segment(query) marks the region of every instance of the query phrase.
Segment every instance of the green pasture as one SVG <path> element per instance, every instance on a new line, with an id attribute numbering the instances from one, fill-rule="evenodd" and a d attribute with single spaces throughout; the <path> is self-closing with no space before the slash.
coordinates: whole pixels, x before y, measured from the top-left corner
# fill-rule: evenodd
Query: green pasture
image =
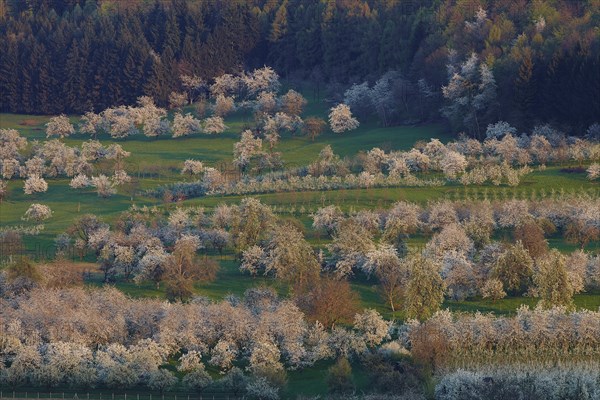
<path id="1" fill-rule="evenodd" d="M 220 268 L 215 281 L 210 283 L 197 283 L 194 288 L 196 296 L 202 296 L 214 301 L 219 301 L 230 295 L 241 297 L 247 289 L 258 287 L 269 287 L 284 296 L 288 294 L 288 287 L 271 277 L 259 276 L 253 277 L 239 271 L 239 263 L 235 261 L 234 257 L 231 253 L 221 256 L 213 254 L 201 256 L 211 258 L 219 262 Z M 530 297 L 509 297 L 495 301 L 476 297 L 460 301 L 446 300 L 442 307 L 458 312 L 472 312 L 493 313 L 499 315 L 513 315 L 521 305 L 536 306 L 538 299 Z M 359 295 L 359 308 L 371 308 L 375 309 L 388 319 L 401 320 L 405 318 L 403 312 L 398 309 L 394 312 L 381 296 L 375 279 L 359 275 L 352 278 L 351 288 Z M 166 299 L 166 294 L 164 286 L 157 287 L 151 282 L 139 284 L 119 280 L 113 285 L 129 296 L 136 298 L 155 298 Z M 600 306 L 600 291 L 586 293 L 581 293 L 574 296 L 575 305 L 579 309 L 598 310 Z M 88 268 L 91 272 L 87 282 L 91 286 L 103 286 L 102 280 L 103 276 L 95 264 L 90 263 Z"/>
<path id="2" fill-rule="evenodd" d="M 224 120 L 229 129 L 219 135 L 208 135 L 202 134 L 177 138 L 166 137 L 150 138 L 142 134 L 123 139 L 114 139 L 106 134 L 99 135 L 97 139 L 105 145 L 117 143 L 132 154 L 127 160 L 132 173 L 138 170 L 157 173 L 165 178 L 173 178 L 174 172 L 170 168 L 180 169 L 182 162 L 190 158 L 200 160 L 209 165 L 221 162 L 231 162 L 234 143 L 239 140 L 241 131 L 250 127 L 253 118 L 246 112 L 236 112 Z M 386 150 L 411 148 L 417 140 L 427 140 L 434 137 L 447 142 L 452 136 L 444 132 L 441 125 L 382 127 L 375 121 L 368 121 L 353 131 L 337 134 L 327 130 L 313 141 L 308 136 L 284 134 L 275 151 L 281 152 L 284 163 L 290 166 L 305 165 L 313 161 L 324 146 L 331 145 L 335 153 L 343 157 L 353 155 L 361 151 L 369 150 L 374 147 L 380 147 Z M 17 114 L 0 114 L 0 128 L 8 128 L 17 129 L 22 135 L 30 140 L 46 140 L 44 124 L 48 121 L 49 117 Z M 70 146 L 79 145 L 92 137 L 77 133 L 63 141 Z M 326 119 L 326 111 L 324 107 L 313 108 L 314 114 L 304 114 L 313 115 Z M 78 122 L 80 117 L 74 116 L 70 119 L 75 126 Z"/>
<path id="3" fill-rule="evenodd" d="M 160 207 L 166 211 L 177 206 L 202 206 L 209 210 L 220 203 L 238 203 L 244 196 L 212 196 L 185 200 L 178 204 L 163 204 L 162 200 L 141 195 L 141 191 L 177 181 L 189 179 L 180 175 L 179 171 L 184 160 L 192 158 L 202 161 L 209 165 L 231 164 L 233 145 L 238 139 L 240 132 L 251 125 L 250 113 L 238 112 L 226 119 L 227 131 L 219 135 L 198 135 L 180 138 L 148 138 L 142 135 L 116 140 L 104 134 L 98 138 L 103 144 L 118 143 L 126 150 L 131 152 L 126 168 L 138 183 L 118 188 L 120 193 L 107 199 L 99 198 L 93 189 L 72 190 L 66 178 L 48 179 L 49 192 L 30 196 L 23 194 L 23 180 L 9 181 L 9 195 L 0 205 L 0 228 L 18 225 L 28 226 L 34 224 L 20 219 L 31 203 L 44 203 L 55 212 L 40 235 L 26 237 L 26 248 L 36 256 L 52 257 L 54 238 L 68 228 L 77 217 L 87 213 L 94 213 L 106 222 L 112 222 L 119 214 L 134 204 Z M 600 185 L 589 182 L 583 173 L 565 173 L 560 165 L 553 165 L 542 171 L 537 170 L 523 178 L 521 184 L 515 188 L 488 185 L 464 187 L 458 184 L 448 184 L 437 187 L 404 187 L 255 194 L 264 203 L 273 206 L 281 217 L 298 218 L 306 228 L 307 238 L 316 248 L 328 243 L 328 238 L 311 230 L 310 213 L 325 205 L 336 204 L 346 211 L 387 208 L 395 201 L 404 200 L 425 204 L 433 200 L 535 198 L 556 194 L 585 192 L 594 197 L 600 196 Z M 336 153 L 342 156 L 349 156 L 379 146 L 385 150 L 408 149 L 417 141 L 436 137 L 446 142 L 452 138 L 440 125 L 382 127 L 375 121 L 367 121 L 354 131 L 338 135 L 328 131 L 313 141 L 303 136 L 283 135 L 278 148 L 287 167 L 309 164 L 326 144 L 330 144 Z M 216 282 L 196 285 L 196 294 L 218 300 L 229 294 L 241 295 L 246 289 L 262 285 L 274 286 L 281 294 L 288 290 L 278 285 L 270 278 L 241 275 L 232 254 L 222 256 L 208 255 L 219 260 L 221 267 Z M 509 298 L 494 302 L 478 299 L 470 299 L 463 302 L 447 302 L 444 306 L 456 311 L 511 313 L 521 304 L 535 305 L 536 300 L 529 298 Z M 44 127 L 49 117 L 26 115 L 0 114 L 0 128 L 14 128 L 30 140 L 46 141 Z M 381 299 L 374 281 L 358 277 L 353 280 L 353 287 L 359 293 L 362 306 L 376 308 L 389 318 L 402 319 L 402 313 L 393 313 Z M 136 297 L 164 297 L 164 290 L 150 283 L 140 285 L 119 281 L 116 286 L 129 295 Z M 600 304 L 600 295 L 596 293 L 576 295 L 576 303 L 579 307 L 597 309 Z M 326 104 L 311 101 L 304 116 L 315 115 L 326 118 Z M 575 251 L 575 246 L 564 242 L 560 235 L 549 239 L 551 246 L 566 252 Z M 65 140 L 68 145 L 79 145 L 90 137 L 77 134 Z M 409 245 L 422 246 L 426 237 L 410 238 Z M 101 276 L 93 273 L 88 284 L 101 285 Z M 99 164 L 96 169 L 109 173 L 109 165 Z M 592 243 L 587 249 L 599 251 L 600 243 Z M 77 123 L 78 117 L 73 115 L 72 122 Z"/>
<path id="4" fill-rule="evenodd" d="M 404 200 L 425 204 L 430 201 L 445 199 L 453 200 L 466 199 L 508 199 L 512 198 L 529 199 L 533 196 L 540 198 L 544 192 L 549 196 L 553 188 L 557 194 L 562 190 L 568 193 L 586 192 L 594 197 L 600 196 L 600 186 L 586 180 L 584 176 L 560 172 L 560 167 L 556 166 L 529 174 L 518 188 L 497 187 L 489 185 L 464 187 L 456 184 L 437 187 L 404 187 L 317 191 L 282 193 L 273 193 L 253 195 L 264 203 L 275 207 L 280 216 L 290 216 L 303 219 L 308 228 L 310 222 L 308 215 L 320 207 L 332 204 L 338 205 L 345 211 L 386 208 L 398 200 Z M 42 203 L 48 205 L 54 212 L 53 217 L 44 223 L 45 229 L 39 236 L 27 238 L 29 242 L 47 246 L 79 216 L 88 213 L 94 213 L 107 222 L 111 222 L 121 212 L 133 205 L 154 205 L 168 209 L 178 206 L 202 206 L 209 210 L 221 203 L 238 203 L 244 196 L 212 196 L 186 200 L 178 204 L 164 205 L 160 199 L 140 196 L 137 192 L 141 189 L 154 187 L 164 182 L 156 178 L 141 179 L 139 188 L 121 187 L 118 194 L 106 199 L 98 197 L 92 188 L 77 190 L 69 188 L 69 179 L 48 179 L 49 187 L 48 192 L 34 195 L 25 195 L 22 190 L 23 181 L 19 180 L 9 182 L 9 197 L 0 204 L 0 227 L 33 224 L 20 219 L 31 203 Z M 552 239 L 551 243 L 554 247 L 569 249 L 573 247 L 560 240 Z"/>

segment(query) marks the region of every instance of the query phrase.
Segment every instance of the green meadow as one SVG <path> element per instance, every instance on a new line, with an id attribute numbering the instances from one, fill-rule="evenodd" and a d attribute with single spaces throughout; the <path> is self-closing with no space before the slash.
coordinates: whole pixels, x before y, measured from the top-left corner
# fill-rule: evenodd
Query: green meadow
<path id="1" fill-rule="evenodd" d="M 54 238 L 68 228 L 76 218 L 87 213 L 94 213 L 106 222 L 112 222 L 119 214 L 134 204 L 160 207 L 166 211 L 178 206 L 201 206 L 209 210 L 220 203 L 237 203 L 245 196 L 212 196 L 185 200 L 176 204 L 164 204 L 162 200 L 145 196 L 140 192 L 162 185 L 188 179 L 179 173 L 185 159 L 196 159 L 213 166 L 231 165 L 233 146 L 242 130 L 249 126 L 251 117 L 243 113 L 237 113 L 226 119 L 227 131 L 215 136 L 202 135 L 180 138 L 148 138 L 142 135 L 116 141 L 105 134 L 97 138 L 104 144 L 117 143 L 132 154 L 125 163 L 128 173 L 134 177 L 135 184 L 120 188 L 118 194 L 106 199 L 98 197 L 93 189 L 74 190 L 69 187 L 69 178 L 48 179 L 48 192 L 31 196 L 23 194 L 23 180 L 9 181 L 9 195 L 0 205 L 0 228 L 31 224 L 20 219 L 30 204 L 36 202 L 48 205 L 55 212 L 39 235 L 25 237 L 25 247 L 33 256 L 52 257 Z M 594 197 L 600 196 L 600 187 L 588 181 L 584 174 L 562 172 L 564 165 L 551 165 L 544 170 L 537 170 L 524 177 L 517 188 L 497 187 L 490 185 L 464 187 L 456 183 L 437 187 L 403 187 L 260 194 L 253 196 L 274 207 L 282 218 L 297 218 L 305 227 L 306 237 L 314 247 L 324 246 L 329 240 L 311 229 L 310 213 L 325 205 L 336 204 L 345 211 L 386 208 L 399 199 L 425 204 L 434 200 L 531 198 L 554 192 L 573 193 L 583 191 Z M 278 146 L 286 167 L 294 167 L 311 163 L 326 144 L 331 145 L 335 153 L 345 157 L 377 147 L 387 150 L 409 149 L 418 141 L 435 138 L 448 142 L 451 138 L 441 125 L 381 127 L 374 120 L 362 124 L 358 129 L 340 135 L 328 131 L 313 141 L 304 136 L 284 136 Z M 195 285 L 195 294 L 219 301 L 228 295 L 242 296 L 246 289 L 258 286 L 270 286 L 285 296 L 289 289 L 268 277 L 252 277 L 242 274 L 238 268 L 239 263 L 229 250 L 223 255 L 202 251 L 203 256 L 218 260 L 220 268 L 215 282 Z M 459 302 L 447 300 L 442 307 L 459 312 L 490 312 L 500 315 L 511 315 L 523 304 L 534 307 L 538 299 L 527 297 L 510 297 L 496 301 L 474 298 Z M 303 370 L 290 372 L 284 395 L 316 395 L 327 390 L 324 371 L 332 362 L 323 362 Z M 351 287 L 358 293 L 361 307 L 375 308 L 388 319 L 401 320 L 405 317 L 401 311 L 393 312 L 381 298 L 375 281 L 364 276 L 354 276 Z M 0 128 L 14 128 L 30 140 L 46 140 L 44 130 L 48 117 L 26 115 L 0 114 Z M 157 287 L 151 283 L 138 284 L 118 281 L 116 287 L 132 297 L 149 297 L 166 298 L 164 287 Z M 584 293 L 574 296 L 577 308 L 596 310 L 600 307 L 600 293 Z M 83 263 L 90 272 L 87 286 L 103 286 L 101 273 L 89 255 L 83 260 L 73 257 L 74 262 Z M 357 389 L 367 389 L 368 377 L 361 364 L 354 364 L 353 375 Z M 577 247 L 565 242 L 559 234 L 549 238 L 550 245 L 566 252 L 574 251 Z M 325 119 L 325 109 L 311 102 L 305 115 L 317 115 Z M 78 145 L 90 138 L 77 134 L 65 140 L 69 146 Z M 419 247 L 426 243 L 427 237 L 414 236 L 408 240 L 408 245 Z M 600 242 L 589 244 L 588 250 L 600 252 Z M 97 171 L 109 173 L 108 165 L 98 164 Z M 77 123 L 78 117 L 73 115 L 72 122 Z M 496 239 L 503 239 L 501 232 Z"/>
<path id="2" fill-rule="evenodd" d="M 178 138 L 150 138 L 140 135 L 124 139 L 113 139 L 107 135 L 97 137 L 104 144 L 117 143 L 132 154 L 126 161 L 126 169 L 136 183 L 119 188 L 119 193 L 109 198 L 99 198 L 93 189 L 74 190 L 69 187 L 69 178 L 48 178 L 49 192 L 28 196 L 23 193 L 23 180 L 9 181 L 9 195 L 0 205 L 0 228 L 32 224 L 20 219 L 30 204 L 36 202 L 48 205 L 54 212 L 53 217 L 44 223 L 44 229 L 38 236 L 25 236 L 25 247 L 35 256 L 52 257 L 54 238 L 68 228 L 78 216 L 88 213 L 94 213 L 106 222 L 112 222 L 119 214 L 134 204 L 160 207 L 166 210 L 179 206 L 201 206 L 208 210 L 221 203 L 237 203 L 245 196 L 210 196 L 185 200 L 175 204 L 164 204 L 161 199 L 144 196 L 141 191 L 166 184 L 189 179 L 180 174 L 181 165 L 185 159 L 195 159 L 214 166 L 231 166 L 233 146 L 242 130 L 248 128 L 252 122 L 250 113 L 238 112 L 226 119 L 227 131 L 218 135 L 200 135 Z M 600 195 L 600 187 L 588 181 L 583 173 L 561 172 L 565 165 L 551 165 L 544 170 L 537 170 L 525 176 L 517 188 L 497 187 L 490 185 L 464 187 L 458 183 L 435 187 L 403 187 L 259 194 L 253 196 L 274 207 L 280 216 L 297 218 L 304 224 L 308 240 L 315 246 L 324 246 L 327 240 L 310 229 L 310 213 L 325 205 L 336 204 L 346 211 L 384 208 L 401 199 L 424 204 L 434 200 L 531 198 L 554 192 L 576 193 L 582 190 L 595 197 Z M 287 168 L 305 165 L 313 161 L 324 146 L 330 144 L 335 153 L 343 157 L 352 156 L 377 146 L 387 151 L 410 149 L 416 142 L 437 138 L 445 142 L 453 137 L 440 125 L 382 127 L 375 121 L 366 121 L 356 130 L 340 134 L 327 131 L 313 141 L 305 136 L 283 136 L 277 148 Z M 221 257 L 210 253 L 208 256 L 219 260 L 221 267 L 217 280 L 209 284 L 196 286 L 196 294 L 219 300 L 228 294 L 240 295 L 248 288 L 260 285 L 276 286 L 278 291 L 285 293 L 288 288 L 278 287 L 273 279 L 249 277 L 241 274 L 231 253 Z M 535 305 L 536 298 L 508 298 L 495 302 L 477 299 L 460 302 L 446 302 L 445 306 L 453 310 L 470 312 L 481 311 L 503 314 L 514 312 L 521 304 Z M 44 125 L 49 117 L 14 114 L 0 114 L 0 128 L 15 128 L 30 141 L 46 141 Z M 382 302 L 374 281 L 361 277 L 354 277 L 353 286 L 359 294 L 363 306 L 376 308 L 389 318 L 402 319 L 402 313 L 394 313 Z M 120 281 L 116 286 L 133 297 L 164 297 L 166 293 L 150 284 L 137 285 Z M 600 304 L 600 295 L 587 293 L 576 296 L 577 306 L 596 310 Z M 311 100 L 304 115 L 326 118 L 326 107 L 321 103 Z M 551 246 L 566 252 L 576 250 L 575 246 L 556 236 L 549 239 Z M 79 145 L 90 138 L 79 133 L 64 140 L 70 146 Z M 423 237 L 409 238 L 409 245 L 422 247 L 427 239 Z M 101 275 L 92 272 L 89 285 L 101 285 Z M 108 165 L 99 164 L 96 171 L 109 173 Z M 587 250 L 599 251 L 600 243 L 591 243 Z M 71 116 L 73 124 L 78 122 L 79 116 Z M 89 264 L 90 270 L 94 270 L 95 264 Z M 85 261 L 94 261 L 88 257 Z"/>

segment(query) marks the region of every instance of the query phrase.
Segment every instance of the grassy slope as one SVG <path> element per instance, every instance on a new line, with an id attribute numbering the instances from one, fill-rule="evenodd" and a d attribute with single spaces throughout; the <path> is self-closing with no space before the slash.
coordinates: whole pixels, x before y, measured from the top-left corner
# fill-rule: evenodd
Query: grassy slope
<path id="1" fill-rule="evenodd" d="M 103 144 L 118 143 L 126 150 L 131 152 L 131 157 L 127 159 L 127 169 L 130 174 L 139 177 L 141 189 L 183 179 L 178 173 L 183 161 L 190 158 L 201 160 L 210 166 L 223 162 L 229 165 L 232 159 L 233 145 L 247 122 L 248 115 L 237 113 L 225 121 L 230 128 L 224 133 L 217 136 L 202 135 L 177 139 L 165 138 L 147 138 L 142 135 L 124 140 L 113 140 L 107 135 L 102 135 L 98 138 Z M 48 179 L 49 189 L 47 193 L 29 196 L 22 193 L 22 180 L 8 182 L 10 193 L 7 201 L 0 204 L 0 226 L 22 224 L 20 218 L 31 203 L 38 202 L 46 204 L 55 211 L 54 217 L 46 223 L 46 231 L 35 240 L 47 246 L 56 235 L 64 230 L 77 214 L 94 213 L 109 220 L 133 204 L 158 204 L 156 199 L 135 197 L 133 202 L 124 191 L 108 199 L 99 199 L 92 190 L 76 191 L 68 187 L 69 179 Z M 287 166 L 304 165 L 312 161 L 326 144 L 331 144 L 335 152 L 343 156 L 355 154 L 359 151 L 377 146 L 398 149 L 410 148 L 416 140 L 438 137 L 445 140 L 450 137 L 444 135 L 440 126 L 380 128 L 373 122 L 365 124 L 357 130 L 340 136 L 328 131 L 314 142 L 305 137 L 285 137 L 278 148 Z M 14 128 L 30 140 L 45 140 L 44 127 L 47 117 L 7 114 L 0 114 L 0 128 Z M 67 145 L 79 145 L 88 138 L 80 134 L 64 140 Z M 310 106 L 308 112 L 325 117 L 323 107 Z M 209 205 L 215 204 L 220 199 L 210 198 L 202 201 Z M 284 203 L 288 202 L 284 194 L 279 202 Z M 24 120 L 37 125 L 21 125 Z M 73 117 L 71 121 L 76 122 L 77 118 Z"/>
<path id="2" fill-rule="evenodd" d="M 310 222 L 307 215 L 318 207 L 329 204 L 337 204 L 346 210 L 366 208 L 383 208 L 398 200 L 408 200 L 422 203 L 438 199 L 484 198 L 484 191 L 489 198 L 502 198 L 511 197 L 530 198 L 532 192 L 550 191 L 551 189 L 573 191 L 583 188 L 595 196 L 600 195 L 600 187 L 588 182 L 583 174 L 567 174 L 560 171 L 560 167 L 555 166 L 528 175 L 517 189 L 490 186 L 465 188 L 459 185 L 425 188 L 398 188 L 364 189 L 318 192 L 272 193 L 255 196 L 265 203 L 285 209 L 295 206 L 297 216 L 308 226 Z M 239 112 L 226 119 L 229 130 L 218 136 L 201 135 L 176 139 L 166 138 L 147 138 L 141 135 L 123 140 L 115 140 L 106 135 L 99 137 L 103 144 L 118 143 L 133 155 L 127 160 L 127 170 L 140 178 L 140 188 L 148 188 L 182 179 L 178 172 L 182 161 L 191 157 L 213 165 L 220 163 L 231 164 L 233 144 L 251 119 L 248 114 Z M 47 204 L 54 212 L 53 218 L 46 222 L 43 233 L 26 241 L 28 249 L 51 255 L 54 237 L 65 230 L 79 214 L 94 213 L 109 222 L 132 204 L 143 205 L 161 205 L 160 200 L 133 195 L 126 190 L 108 199 L 98 198 L 93 190 L 73 190 L 68 187 L 69 179 L 49 179 L 49 192 L 30 196 L 22 193 L 22 180 L 9 182 L 9 199 L 0 204 L 0 227 L 27 223 L 19 219 L 32 202 Z M 408 149 L 417 141 L 436 137 L 445 141 L 451 139 L 439 125 L 382 128 L 372 121 L 364 123 L 356 130 L 339 135 L 328 131 L 314 142 L 305 137 L 284 137 L 278 147 L 287 166 L 304 165 L 312 161 L 326 144 L 330 144 L 335 152 L 343 156 L 352 155 L 376 146 L 386 149 Z M 0 114 L 0 128 L 15 128 L 30 140 L 45 140 L 44 127 L 47 117 L 26 115 Z M 236 203 L 244 196 L 220 196 L 186 200 L 184 205 L 200 205 L 210 209 L 221 202 Z M 326 108 L 321 102 L 310 101 L 305 114 L 326 118 Z M 550 240 L 552 245 L 566 251 L 574 249 L 559 238 Z M 70 145 L 78 145 L 89 138 L 80 135 L 75 135 L 65 141 Z M 597 250 L 600 244 L 593 244 L 590 248 Z M 79 118 L 73 116 L 72 120 L 75 124 Z M 108 167 L 100 165 L 100 169 Z"/>
<path id="3" fill-rule="evenodd" d="M 181 179 L 176 171 L 184 159 L 193 158 L 212 164 L 231 161 L 233 144 L 246 123 L 247 116 L 236 114 L 226 122 L 231 129 L 216 137 L 201 136 L 176 139 L 165 138 L 151 139 L 141 136 L 125 140 L 113 140 L 106 136 L 98 138 L 105 144 L 116 142 L 132 153 L 127 169 L 133 174 L 139 170 L 142 189 Z M 135 197 L 133 201 L 128 195 L 121 193 L 109 199 L 99 199 L 93 191 L 74 191 L 69 188 L 67 179 L 51 179 L 48 193 L 29 197 L 22 193 L 22 181 L 10 182 L 10 199 L 0 205 L 0 226 L 21 224 L 20 218 L 31 202 L 39 202 L 49 205 L 54 211 L 54 217 L 46 223 L 46 230 L 39 236 L 26 241 L 29 249 L 51 254 L 53 237 L 66 229 L 77 215 L 94 213 L 109 221 L 132 204 L 160 204 L 154 199 Z M 448 140 L 439 126 L 380 128 L 374 122 L 364 124 L 355 131 L 340 135 L 326 133 L 313 142 L 303 137 L 285 137 L 278 148 L 286 164 L 291 166 L 305 164 L 313 160 L 325 144 L 331 144 L 335 152 L 345 157 L 376 146 L 386 149 L 408 149 L 418 140 L 426 140 L 432 137 Z M 353 208 L 378 208 L 400 199 L 421 202 L 444 198 L 482 197 L 485 189 L 491 197 L 494 191 L 500 199 L 507 190 L 493 187 L 463 189 L 460 185 L 434 188 L 398 188 L 325 192 L 283 193 L 258 195 L 262 202 L 278 206 L 304 206 L 307 212 L 325 204 L 339 204 L 346 210 Z M 195 285 L 197 294 L 220 300 L 229 293 L 240 295 L 247 289 L 259 285 L 273 286 L 280 292 L 286 291 L 269 278 L 253 278 L 241 274 L 230 254 L 222 258 L 212 255 L 220 260 L 221 268 L 215 283 Z M 598 186 L 591 186 L 582 176 L 560 173 L 558 166 L 529 175 L 516 192 L 527 199 L 532 190 L 575 190 L 583 187 L 598 195 Z M 297 394 L 314 395 L 327 391 L 324 371 L 331 363 L 327 363 L 303 370 L 290 372 L 285 395 Z M 513 313 L 520 304 L 534 305 L 537 300 L 529 298 L 510 298 L 495 302 L 479 299 L 456 302 L 447 301 L 443 306 L 458 311 L 478 311 L 502 314 Z M 0 128 L 14 128 L 30 139 L 44 140 L 43 124 L 47 121 L 47 117 L 0 114 Z M 382 302 L 373 281 L 357 279 L 352 286 L 360 295 L 362 307 L 376 308 L 388 318 L 401 319 L 402 313 L 393 314 Z M 155 288 L 152 284 L 137 285 L 121 282 L 116 286 L 133 297 L 164 297 L 164 290 Z M 185 205 L 202 205 L 209 208 L 221 202 L 238 202 L 241 196 L 229 196 L 187 200 Z M 575 299 L 577 306 L 592 309 L 600 307 L 600 293 L 578 295 Z M 367 384 L 364 371 L 355 370 L 354 375 L 358 388 L 365 388 Z M 307 114 L 325 116 L 323 108 L 311 102 Z M 571 252 L 573 247 L 556 238 L 550 240 L 552 245 Z M 308 238 L 314 245 L 322 245 L 325 241 L 311 233 Z M 76 136 L 66 141 L 69 145 L 79 144 L 87 138 Z M 35 120 L 38 125 L 25 127 L 19 124 L 25 119 Z M 90 284 L 100 286 L 100 276 L 95 274 Z M 310 221 L 307 215 L 296 215 L 308 226 Z M 412 244 L 419 245 L 424 238 L 412 239 Z M 144 176 L 148 171 L 154 173 L 152 177 Z"/>

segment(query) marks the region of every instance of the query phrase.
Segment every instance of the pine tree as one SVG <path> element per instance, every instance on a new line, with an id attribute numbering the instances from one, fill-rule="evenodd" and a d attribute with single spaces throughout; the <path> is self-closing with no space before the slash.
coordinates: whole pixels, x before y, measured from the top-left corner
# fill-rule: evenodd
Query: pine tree
<path id="1" fill-rule="evenodd" d="M 8 110 L 11 112 L 16 113 L 20 108 L 19 99 L 20 101 L 19 80 L 19 72 L 20 68 L 16 42 L 12 39 L 7 41 L 1 41 L 0 46 L 0 53 L 4 55 L 0 59 L 0 109 L 4 111 Z"/>
<path id="2" fill-rule="evenodd" d="M 81 87 L 84 83 L 85 75 L 82 76 L 80 66 L 84 63 L 79 51 L 79 46 L 78 41 L 74 39 L 69 49 L 65 66 L 65 72 L 66 78 L 64 86 L 65 92 L 64 92 L 66 107 L 68 111 L 83 112 L 86 110 L 81 110 L 79 106 L 80 102 L 80 94 L 86 89 Z"/>
<path id="3" fill-rule="evenodd" d="M 536 91 L 534 72 L 534 64 L 531 49 L 527 48 L 524 52 L 518 71 L 518 74 L 514 82 L 514 100 L 517 111 L 519 115 L 519 119 L 521 123 L 528 123 L 531 119 L 533 113 L 533 109 L 535 105 Z"/>
<path id="4" fill-rule="evenodd" d="M 180 33 L 179 26 L 175 15 L 172 11 L 167 14 L 167 18 L 165 26 L 165 35 L 163 45 L 161 49 L 163 54 L 168 47 L 173 53 L 173 57 L 179 54 L 180 44 L 181 42 L 180 37 Z"/>
<path id="5" fill-rule="evenodd" d="M 37 56 L 33 57 L 34 51 L 34 42 L 32 37 L 29 37 L 26 41 L 21 44 L 20 54 L 21 54 L 19 65 L 21 74 L 20 99 L 21 99 L 20 103 L 19 112 L 34 113 L 35 109 L 34 99 L 36 87 L 36 73 L 33 65 L 37 65 L 38 61 Z"/>

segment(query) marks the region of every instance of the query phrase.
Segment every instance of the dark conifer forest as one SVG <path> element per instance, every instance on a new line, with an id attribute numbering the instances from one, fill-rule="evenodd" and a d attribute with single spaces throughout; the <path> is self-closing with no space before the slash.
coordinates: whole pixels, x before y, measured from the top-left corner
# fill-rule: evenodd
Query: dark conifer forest
<path id="1" fill-rule="evenodd" d="M 600 0 L 0 0 L 0 398 L 114 400 L 571 400 L 600 400 Z"/>
<path id="2" fill-rule="evenodd" d="M 181 74 L 195 74 L 208 80 L 223 73 L 236 72 L 271 64 L 283 78 L 309 81 L 316 86 L 342 88 L 359 81 L 373 82 L 390 70 L 401 74 L 406 102 L 401 120 L 419 121 L 441 118 L 441 88 L 450 80 L 447 64 L 466 60 L 473 53 L 492 70 L 497 86 L 497 97 L 482 118 L 488 123 L 501 119 L 526 129 L 543 120 L 582 133 L 600 114 L 600 103 L 594 100 L 600 92 L 600 5 L 597 1 L 455 0 L 433 1 L 362 0 L 132 1 L 86 0 L 0 0 L 0 111 L 5 112 L 39 114 L 78 113 L 134 103 L 140 95 L 151 95 L 159 105 L 166 105 L 170 91 L 179 89 Z M 419 86 L 432 89 L 425 107 L 420 98 Z"/>

